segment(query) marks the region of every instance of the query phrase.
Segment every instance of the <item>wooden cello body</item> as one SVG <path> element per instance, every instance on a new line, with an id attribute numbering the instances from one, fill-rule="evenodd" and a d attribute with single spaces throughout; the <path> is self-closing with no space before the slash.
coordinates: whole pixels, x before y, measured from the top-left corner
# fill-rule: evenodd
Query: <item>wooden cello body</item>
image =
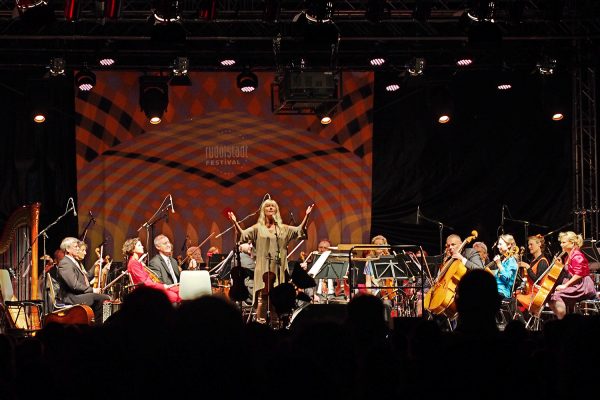
<path id="1" fill-rule="evenodd" d="M 555 257 L 542 279 L 543 279 L 529 306 L 529 311 L 534 317 L 539 317 L 545 303 L 546 303 L 547 299 L 554 289 L 562 272 L 564 265 L 560 259 L 564 255 L 564 251 L 561 254 Z"/>
<path id="2" fill-rule="evenodd" d="M 51 323 L 84 325 L 93 325 L 94 319 L 94 314 L 92 309 L 86 305 L 75 305 L 47 314 L 44 320 L 44 324 L 45 326 Z"/>
<path id="3" fill-rule="evenodd" d="M 451 319 L 455 317 L 457 313 L 455 302 L 456 290 L 459 282 L 467 271 L 466 266 L 458 259 L 450 258 L 443 266 L 432 288 L 425 294 L 424 301 L 424 307 L 433 314 L 438 315 L 442 314 Z M 477 232 L 472 230 L 472 236 L 467 237 L 456 252 L 461 253 L 465 245 L 469 243 L 477 237 Z"/>

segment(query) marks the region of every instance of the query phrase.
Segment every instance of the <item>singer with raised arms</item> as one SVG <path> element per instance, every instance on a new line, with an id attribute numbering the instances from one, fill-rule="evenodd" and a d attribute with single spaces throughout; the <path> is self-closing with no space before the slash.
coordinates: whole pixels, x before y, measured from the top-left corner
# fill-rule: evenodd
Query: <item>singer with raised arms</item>
<path id="1" fill-rule="evenodd" d="M 280 214 L 279 206 L 275 200 L 267 199 L 262 203 L 257 223 L 245 229 L 240 226 L 234 213 L 228 211 L 228 216 L 232 221 L 240 235 L 239 241 L 243 242 L 254 241 L 256 253 L 256 264 L 254 272 L 254 306 L 256 310 L 257 323 L 267 323 L 267 310 L 271 312 L 272 321 L 277 318 L 273 308 L 268 302 L 268 295 L 271 288 L 285 282 L 285 273 L 287 266 L 287 246 L 290 241 L 296 239 L 302 239 L 306 238 L 305 226 L 314 204 L 308 205 L 304 218 L 298 226 L 292 226 L 283 224 Z"/>

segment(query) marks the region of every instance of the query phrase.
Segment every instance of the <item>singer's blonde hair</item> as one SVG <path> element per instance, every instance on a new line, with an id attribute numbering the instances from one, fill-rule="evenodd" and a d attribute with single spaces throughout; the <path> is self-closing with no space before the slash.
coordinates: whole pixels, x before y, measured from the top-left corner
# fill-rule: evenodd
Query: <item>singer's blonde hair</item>
<path id="1" fill-rule="evenodd" d="M 266 206 L 270 205 L 274 205 L 276 210 L 275 215 L 274 213 L 273 218 L 277 224 L 282 225 L 283 223 L 282 219 L 280 215 L 280 212 L 278 204 L 275 200 L 269 199 L 267 199 L 262 203 L 258 220 L 258 223 L 262 225 L 266 225 L 266 218 L 264 210 L 265 210 Z"/>

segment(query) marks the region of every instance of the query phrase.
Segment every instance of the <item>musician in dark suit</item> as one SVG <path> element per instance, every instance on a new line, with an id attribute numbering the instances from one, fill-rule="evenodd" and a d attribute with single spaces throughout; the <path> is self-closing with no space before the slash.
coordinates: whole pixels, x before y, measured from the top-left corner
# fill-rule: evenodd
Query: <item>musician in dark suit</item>
<path id="1" fill-rule="evenodd" d="M 95 324 L 102 324 L 102 305 L 105 300 L 110 300 L 110 296 L 100 293 L 100 288 L 94 288 L 89 284 L 94 275 L 94 269 L 88 272 L 80 262 L 85 254 L 85 249 L 79 249 L 79 239 L 72 237 L 66 237 L 61 243 L 60 248 L 65 252 L 65 256 L 59 262 L 57 271 L 60 288 L 58 297 L 63 303 L 72 305 L 83 304 L 90 306 L 94 312 Z"/>
<path id="2" fill-rule="evenodd" d="M 155 273 L 162 283 L 169 285 L 179 283 L 180 271 L 177 260 L 172 257 L 173 246 L 168 237 L 162 234 L 159 235 L 154 238 L 154 244 L 159 253 L 152 258 L 149 262 L 148 267 L 151 271 Z"/>
<path id="3" fill-rule="evenodd" d="M 483 262 L 478 251 L 472 248 L 464 248 L 462 252 L 457 251 L 460 247 L 462 243 L 461 237 L 455 234 L 452 234 L 447 237 L 446 244 L 446 257 L 451 257 L 455 259 L 460 260 L 465 266 L 469 270 L 480 269 L 484 269 L 485 267 Z"/>

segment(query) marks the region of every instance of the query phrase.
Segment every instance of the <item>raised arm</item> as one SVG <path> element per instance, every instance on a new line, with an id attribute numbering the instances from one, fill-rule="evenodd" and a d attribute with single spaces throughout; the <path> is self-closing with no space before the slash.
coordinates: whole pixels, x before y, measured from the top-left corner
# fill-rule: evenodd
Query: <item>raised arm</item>
<path id="1" fill-rule="evenodd" d="M 308 219 L 308 217 L 314 207 L 314 204 L 312 204 L 307 207 L 304 218 L 303 219 L 299 226 L 300 228 L 304 229 Z"/>
<path id="2" fill-rule="evenodd" d="M 243 230 L 239 224 L 235 215 L 232 211 L 229 211 L 228 214 L 229 219 L 233 222 L 235 227 L 239 234 L 240 233 L 243 231 Z"/>

